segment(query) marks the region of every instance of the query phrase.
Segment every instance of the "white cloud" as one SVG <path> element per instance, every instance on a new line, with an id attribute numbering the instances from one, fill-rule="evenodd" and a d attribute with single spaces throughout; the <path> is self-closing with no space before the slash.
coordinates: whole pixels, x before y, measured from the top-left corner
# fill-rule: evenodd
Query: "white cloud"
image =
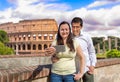
<path id="1" fill-rule="evenodd" d="M 87 8 L 92 8 L 102 6 L 108 4 L 114 4 L 120 2 L 120 0 L 96 0 L 96 1 L 88 5 Z"/>
<path id="2" fill-rule="evenodd" d="M 90 8 L 100 6 L 110 3 L 107 1 L 95 1 L 95 2 L 87 6 L 87 8 Z"/>
<path id="3" fill-rule="evenodd" d="M 70 6 L 66 4 L 62 3 L 64 4 L 58 3 L 51 3 L 47 4 L 46 2 L 47 0 L 13 0 L 9 0 L 9 2 L 15 4 L 16 6 L 17 7 L 13 7 L 9 8 L 11 9 L 11 12 L 3 12 L 6 13 L 6 15 L 3 16 L 9 17 L 9 19 L 11 19 L 12 22 L 13 20 L 13 18 L 20 19 L 37 19 L 42 18 L 40 19 L 45 18 L 56 18 L 54 19 L 59 20 L 59 17 L 63 16 L 62 14 L 67 10 L 71 7 Z M 8 21 L 9 23 L 9 20 L 4 21 L 1 20 L 0 22 L 3 23 L 3 22 L 7 22 Z M 3 17 L 2 15 L 4 15 L 3 14 L 2 13 L 0 17 L 4 18 Z M 47 1 L 55 1 L 53 0 L 49 0 Z M 0 11 L 2 12 L 4 11 Z M 16 21 L 18 21 L 17 19 Z M 9 15 L 11 16 L 8 16 Z"/>
<path id="4" fill-rule="evenodd" d="M 1 18 L 0 23 L 11 22 L 17 22 L 21 19 L 19 17 L 17 18 L 12 17 L 14 18 L 11 17 L 11 16 L 13 13 L 11 8 L 7 8 L 9 9 L 5 9 L 4 11 L 0 11 L 0 20 Z"/>
<path id="5" fill-rule="evenodd" d="M 47 3 L 43 1 L 45 0 L 8 0 L 12 2 L 11 3 L 15 2 L 16 7 L 12 7 L 4 10 L 5 11 L 0 11 L 0 23 L 9 22 L 18 22 L 19 20 L 30 19 L 41 19 L 48 18 L 55 19 L 58 23 L 58 24 L 63 20 L 69 21 L 70 22 L 73 17 L 77 16 L 83 18 L 84 22 L 84 30 L 88 32 L 93 36 L 98 36 L 115 35 L 119 35 L 120 33 L 120 11 L 117 9 L 120 9 L 120 5 L 116 5 L 113 7 L 109 9 L 105 9 L 103 8 L 96 10 L 94 9 L 90 10 L 86 8 L 82 8 L 70 11 L 66 11 L 71 7 L 69 5 L 62 3 L 64 4 L 56 3 Z M 100 0 L 99 3 L 101 3 Z M 92 7 L 96 5 L 91 6 Z"/>
<path id="6" fill-rule="evenodd" d="M 115 36 L 120 36 L 120 21 L 119 23 L 120 19 L 120 11 L 117 10 L 120 9 L 120 5 L 117 5 L 115 6 L 110 9 L 101 9 L 95 10 L 97 9 L 93 10 L 89 10 L 85 9 L 86 12 L 84 14 L 83 12 L 81 13 L 85 15 L 84 17 L 83 15 L 84 23 L 84 31 L 90 32 L 89 33 L 93 36 L 105 36 L 109 35 L 113 36 L 117 35 Z M 77 12 L 75 12 L 79 14 L 80 12 L 81 11 Z"/>

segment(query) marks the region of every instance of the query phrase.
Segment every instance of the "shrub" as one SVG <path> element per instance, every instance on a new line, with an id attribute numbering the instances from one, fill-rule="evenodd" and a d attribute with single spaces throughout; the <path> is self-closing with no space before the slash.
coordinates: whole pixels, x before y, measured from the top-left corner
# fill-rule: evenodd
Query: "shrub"
<path id="1" fill-rule="evenodd" d="M 107 58 L 120 58 L 120 51 L 116 50 L 117 49 L 113 49 L 109 51 L 106 53 Z"/>
<path id="2" fill-rule="evenodd" d="M 14 54 L 14 50 L 13 49 L 6 46 L 2 43 L 0 41 L 0 55 L 10 55 Z"/>
<path id="3" fill-rule="evenodd" d="M 103 59 L 107 58 L 106 55 L 107 54 L 102 54 L 104 53 L 100 54 L 97 54 L 97 59 Z"/>

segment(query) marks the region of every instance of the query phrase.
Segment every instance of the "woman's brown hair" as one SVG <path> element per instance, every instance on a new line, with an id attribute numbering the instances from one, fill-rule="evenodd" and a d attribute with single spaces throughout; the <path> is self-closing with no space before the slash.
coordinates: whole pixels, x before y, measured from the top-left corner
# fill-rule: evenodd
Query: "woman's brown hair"
<path id="1" fill-rule="evenodd" d="M 59 26 L 57 36 L 57 45 L 64 45 L 63 39 L 62 38 L 60 34 L 60 29 L 61 25 L 66 24 L 69 26 L 69 31 L 70 31 L 68 36 L 67 39 L 66 43 L 67 45 L 70 49 L 70 51 L 75 51 L 74 44 L 73 43 L 73 39 L 70 26 L 68 22 L 64 21 L 60 23 Z"/>

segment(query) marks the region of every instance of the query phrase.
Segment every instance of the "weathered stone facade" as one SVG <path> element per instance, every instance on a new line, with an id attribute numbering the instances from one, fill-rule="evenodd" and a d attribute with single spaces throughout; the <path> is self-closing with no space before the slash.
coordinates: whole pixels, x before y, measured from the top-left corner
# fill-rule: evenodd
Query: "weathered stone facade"
<path id="1" fill-rule="evenodd" d="M 50 46 L 51 44 L 51 43 L 55 37 L 56 33 L 57 33 L 58 27 L 56 21 L 53 19 L 38 19 L 36 20 L 23 20 L 18 22 L 20 23 L 14 23 L 10 22 L 8 23 L 0 24 L 0 29 L 1 29 L 7 32 L 8 34 L 9 39 L 9 43 L 6 45 L 14 49 L 17 55 L 18 54 L 35 54 L 44 53 L 44 49 Z"/>

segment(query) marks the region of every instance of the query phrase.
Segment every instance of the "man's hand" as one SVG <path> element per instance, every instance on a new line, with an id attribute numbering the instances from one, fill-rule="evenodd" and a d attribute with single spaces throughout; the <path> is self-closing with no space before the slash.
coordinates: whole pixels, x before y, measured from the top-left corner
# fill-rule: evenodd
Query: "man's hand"
<path id="1" fill-rule="evenodd" d="M 94 66 L 87 66 L 89 69 L 88 73 L 90 74 L 94 74 Z"/>
<path id="2" fill-rule="evenodd" d="M 50 48 L 46 48 L 45 51 L 45 55 L 47 56 L 51 56 L 55 54 L 56 53 L 56 49 L 53 47 L 48 47 Z"/>

